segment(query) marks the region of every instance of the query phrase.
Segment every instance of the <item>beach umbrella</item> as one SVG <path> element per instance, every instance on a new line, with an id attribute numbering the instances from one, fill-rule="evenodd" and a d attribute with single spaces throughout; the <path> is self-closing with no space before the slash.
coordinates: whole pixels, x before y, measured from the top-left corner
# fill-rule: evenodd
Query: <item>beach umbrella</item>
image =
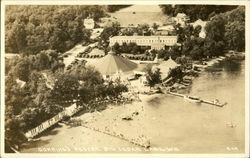
<path id="1" fill-rule="evenodd" d="M 130 72 L 136 68 L 137 68 L 137 64 L 131 61 L 130 60 L 119 55 L 117 55 L 111 50 L 107 55 L 99 59 L 98 59 L 91 63 L 90 64 L 96 68 L 102 75 L 112 75 L 118 73 Z"/>

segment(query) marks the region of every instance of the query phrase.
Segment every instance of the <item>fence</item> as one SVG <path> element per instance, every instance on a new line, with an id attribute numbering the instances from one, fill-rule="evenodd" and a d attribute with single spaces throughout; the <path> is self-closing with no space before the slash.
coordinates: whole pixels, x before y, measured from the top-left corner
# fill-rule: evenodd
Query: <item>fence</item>
<path id="1" fill-rule="evenodd" d="M 81 109 L 82 108 L 78 108 L 75 103 L 73 104 L 65 109 L 65 110 L 61 112 L 52 118 L 47 120 L 46 121 L 42 123 L 38 126 L 25 133 L 25 136 L 28 138 L 32 138 L 39 134 L 53 125 L 57 123 L 61 120 L 62 120 L 64 116 L 71 116 L 73 115 Z"/>
<path id="2" fill-rule="evenodd" d="M 42 123 L 38 126 L 25 133 L 25 136 L 28 138 L 32 138 L 36 136 L 53 125 L 57 123 L 61 120 L 62 120 L 64 116 L 71 116 L 73 115 L 82 109 L 82 106 L 78 107 L 77 107 L 76 103 L 75 103 L 70 106 L 66 108 L 65 109 L 65 110 L 61 112 L 52 118 L 47 120 L 46 121 Z M 113 99 L 113 100 L 109 98 L 108 100 L 104 100 L 106 99 L 99 101 L 100 102 L 95 101 L 95 104 L 99 104 L 106 103 L 112 101 L 117 102 L 118 100 Z M 134 92 L 131 96 L 125 98 L 137 97 L 140 98 Z M 83 105 L 87 108 L 89 107 L 87 104 Z M 129 100 L 123 100 L 125 102 Z M 94 103 L 93 104 L 94 106 Z"/>

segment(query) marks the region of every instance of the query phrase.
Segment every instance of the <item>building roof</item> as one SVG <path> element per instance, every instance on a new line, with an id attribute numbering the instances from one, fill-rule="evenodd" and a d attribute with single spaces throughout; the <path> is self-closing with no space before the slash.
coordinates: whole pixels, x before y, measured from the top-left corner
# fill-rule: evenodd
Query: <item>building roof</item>
<path id="1" fill-rule="evenodd" d="M 107 54 L 107 55 L 102 58 L 98 59 L 94 62 L 90 65 L 92 65 L 103 75 L 110 75 L 114 74 L 118 72 L 126 72 L 134 70 L 136 67 L 137 69 L 137 64 L 131 61 L 130 60 L 118 55 L 115 55 L 115 53 L 111 51 Z"/>
<path id="2" fill-rule="evenodd" d="M 174 29 L 173 25 L 168 25 L 166 26 L 161 26 L 156 29 L 159 30 L 163 30 L 170 31 L 174 30 Z"/>
<path id="3" fill-rule="evenodd" d="M 186 17 L 188 16 L 184 13 L 179 13 L 175 16 L 178 17 L 182 18 L 180 17 Z"/>
<path id="4" fill-rule="evenodd" d="M 21 87 L 19 88 L 23 88 L 26 83 L 26 82 L 19 79 L 16 79 L 16 83 Z"/>
<path id="5" fill-rule="evenodd" d="M 95 21 L 91 18 L 88 18 L 84 19 L 84 24 L 85 22 L 89 22 L 93 23 Z"/>
<path id="6" fill-rule="evenodd" d="M 194 28 L 199 25 L 201 26 L 201 32 L 199 33 L 199 37 L 204 38 L 205 38 L 206 34 L 205 29 L 205 27 L 207 23 L 207 21 L 204 21 L 200 19 L 199 19 L 194 22 L 190 24 L 192 24 Z"/>
<path id="7" fill-rule="evenodd" d="M 199 25 L 203 27 L 205 27 L 205 26 L 207 22 L 208 21 L 204 21 L 200 19 L 199 19 L 194 22 L 190 24 L 194 25 L 192 26 L 195 27 Z"/>
<path id="8" fill-rule="evenodd" d="M 177 41 L 177 36 L 113 36 L 115 37 L 111 37 L 111 39 L 126 39 L 124 40 L 128 39 L 132 40 L 130 39 L 136 39 L 134 40 L 139 39 L 152 39 L 150 40 L 157 39 L 176 39 Z"/>

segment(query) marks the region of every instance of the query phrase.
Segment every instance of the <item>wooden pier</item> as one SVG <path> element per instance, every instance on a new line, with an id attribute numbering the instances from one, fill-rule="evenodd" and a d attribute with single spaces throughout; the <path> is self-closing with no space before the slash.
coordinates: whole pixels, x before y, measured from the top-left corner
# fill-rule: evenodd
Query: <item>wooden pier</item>
<path id="1" fill-rule="evenodd" d="M 222 106 L 226 105 L 226 103 L 222 103 L 224 104 L 213 101 L 211 101 L 200 99 L 200 103 L 203 103 L 216 106 L 219 107 L 224 107 Z M 171 95 L 180 97 L 184 98 L 186 95 L 181 94 L 169 91 L 167 91 L 167 94 L 171 94 Z"/>

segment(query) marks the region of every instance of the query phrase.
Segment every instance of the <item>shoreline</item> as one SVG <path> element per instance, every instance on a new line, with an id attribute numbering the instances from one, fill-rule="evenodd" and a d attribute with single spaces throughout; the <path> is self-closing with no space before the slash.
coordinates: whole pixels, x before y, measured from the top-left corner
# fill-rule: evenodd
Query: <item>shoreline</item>
<path id="1" fill-rule="evenodd" d="M 100 127 L 97 131 L 96 131 L 89 129 L 91 131 L 88 131 L 96 134 L 94 135 L 100 135 L 101 131 L 104 131 L 110 128 L 110 129 L 114 129 L 115 128 L 111 126 L 117 126 L 120 124 L 124 124 L 121 122 L 131 122 L 129 121 L 122 120 L 122 119 L 126 110 L 127 114 L 125 115 L 129 115 L 135 112 L 139 112 L 138 116 L 142 117 L 143 113 L 142 109 L 145 108 L 145 104 L 150 101 L 162 96 L 166 94 L 155 94 L 149 95 L 143 94 L 139 94 L 139 99 L 140 98 L 141 102 L 135 101 L 131 103 L 123 105 L 119 105 L 109 104 L 103 109 L 90 112 L 85 112 L 82 114 L 72 117 L 74 119 L 80 119 L 81 121 L 85 121 L 84 124 L 86 124 L 90 127 L 94 128 L 95 127 Z M 108 136 L 109 135 L 104 133 L 105 137 L 107 136 L 107 137 L 121 136 L 121 134 L 127 139 L 118 141 L 126 141 L 128 144 L 138 146 L 138 144 L 134 143 L 130 143 L 135 140 L 140 136 L 139 132 L 133 132 L 137 133 L 137 137 L 132 131 L 133 135 L 131 132 L 127 132 L 131 134 L 123 134 L 123 132 L 116 129 L 116 130 L 110 132 L 115 132 L 112 136 Z M 63 127 L 58 127 L 60 128 L 52 129 L 51 131 L 47 131 L 45 135 L 49 134 L 48 135 L 55 130 L 62 132 L 63 132 Z M 219 59 L 215 58 L 208 62 L 214 63 Z M 79 125 L 81 126 L 72 127 L 75 128 L 86 128 L 86 127 Z M 108 112 L 109 113 L 111 113 L 107 115 L 116 114 L 116 116 L 106 116 Z M 105 122 L 105 118 L 101 118 L 102 116 L 108 117 Z M 137 122 L 139 120 L 134 120 L 134 117 L 132 121 Z M 43 136 L 42 136 L 38 139 L 43 140 Z M 105 123 L 108 124 L 104 127 L 102 127 Z M 49 136 L 53 138 L 53 135 Z M 131 137 L 131 135 L 136 137 Z M 192 86 L 192 83 L 189 85 Z M 201 72 L 205 70 L 205 69 L 201 71 Z M 123 114 L 123 115 L 119 115 L 119 114 Z M 116 139 L 118 138 L 114 138 L 112 139 Z M 26 150 L 25 147 L 24 150 Z"/>
<path id="2" fill-rule="evenodd" d="M 107 105 L 105 109 L 100 111 L 86 112 L 78 116 L 71 117 L 73 123 L 59 122 L 59 127 L 55 127 L 49 131 L 44 132 L 39 138 L 33 140 L 36 145 L 34 146 L 39 146 L 40 142 L 45 142 L 49 140 L 53 137 L 55 130 L 57 137 L 64 133 L 64 130 L 74 129 L 74 131 L 81 129 L 88 132 L 87 136 L 92 135 L 94 137 L 89 137 L 87 141 L 82 144 L 88 143 L 92 144 L 92 138 L 101 136 L 101 138 L 106 137 L 106 139 L 110 139 L 118 141 L 123 142 L 122 144 L 127 144 L 123 147 L 133 147 L 142 148 L 142 150 L 149 148 L 146 144 L 142 143 L 143 141 L 147 142 L 146 136 L 141 133 L 137 132 L 137 134 L 132 134 L 128 130 L 129 134 L 124 134 L 124 131 L 119 131 L 114 130 L 114 126 L 120 126 L 124 123 L 130 123 L 130 121 L 123 120 L 122 117 L 130 115 L 134 112 L 139 112 L 138 116 L 133 116 L 133 121 L 138 121 L 137 117 L 142 117 L 143 110 L 147 102 L 155 98 L 162 96 L 162 94 L 154 94 L 150 95 L 140 94 L 139 93 L 141 101 L 136 101 L 122 105 L 118 105 L 112 104 Z M 29 145 L 34 142 L 26 142 L 21 148 L 21 153 L 24 153 L 32 151 L 37 150 L 39 153 L 38 148 L 33 148 Z M 84 138 L 84 133 L 79 133 L 78 137 Z M 55 143 L 60 146 L 60 140 L 58 139 Z M 70 142 L 72 138 L 68 137 Z M 130 136 L 136 135 L 134 138 Z M 69 144 L 74 144 L 73 142 L 69 143 Z M 143 137 L 140 141 L 140 137 Z M 71 148 L 75 147 L 72 145 Z M 106 118 L 101 118 L 104 117 Z M 124 126 L 125 127 L 128 125 Z M 43 144 L 41 147 L 42 148 Z"/>

